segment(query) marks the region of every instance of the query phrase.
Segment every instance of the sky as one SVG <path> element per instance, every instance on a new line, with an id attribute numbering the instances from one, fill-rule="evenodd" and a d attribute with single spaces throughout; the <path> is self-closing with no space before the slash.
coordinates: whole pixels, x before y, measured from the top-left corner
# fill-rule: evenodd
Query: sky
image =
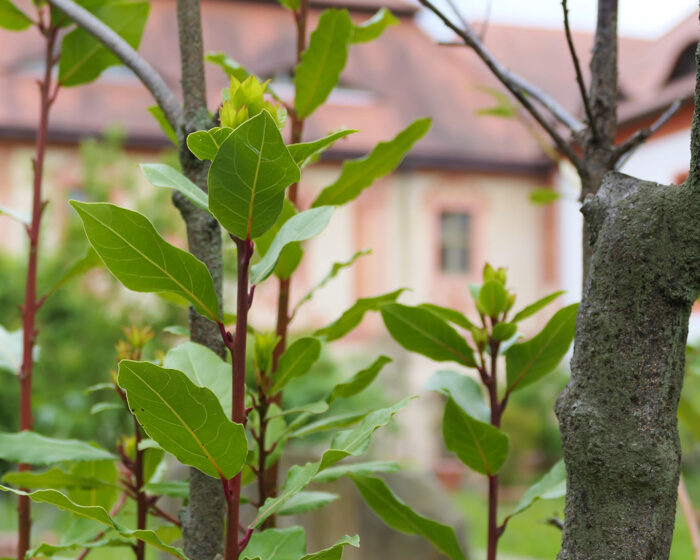
<path id="1" fill-rule="evenodd" d="M 489 21 L 496 23 L 551 27 L 560 27 L 562 23 L 561 0 L 453 0 L 469 21 L 484 21 L 491 4 Z M 629 36 L 652 39 L 662 35 L 691 12 L 698 9 L 697 0 L 619 0 L 619 32 Z M 595 27 L 597 2 L 593 0 L 569 0 L 570 22 L 574 30 L 593 31 Z M 422 14 L 422 22 L 431 32 L 442 37 L 442 24 L 430 14 Z M 447 2 L 439 1 L 446 13 L 451 13 Z"/>

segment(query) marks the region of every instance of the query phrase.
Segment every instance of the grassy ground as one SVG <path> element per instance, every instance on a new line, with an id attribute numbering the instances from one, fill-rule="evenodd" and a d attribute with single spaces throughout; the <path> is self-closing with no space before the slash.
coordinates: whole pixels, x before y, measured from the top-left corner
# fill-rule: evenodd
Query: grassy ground
<path id="1" fill-rule="evenodd" d="M 553 516 L 563 518 L 564 499 L 547 501 L 538 501 L 528 510 L 512 519 L 499 543 L 499 560 L 554 560 L 560 548 L 561 531 L 545 522 Z M 469 530 L 468 540 L 471 544 L 472 558 L 478 560 L 485 557 L 487 520 L 486 516 L 487 506 L 484 495 L 476 491 L 460 491 L 455 497 L 457 505 L 467 518 Z M 676 529 L 671 552 L 670 560 L 688 560 L 694 557 L 687 527 L 681 513 L 679 511 L 676 520 Z M 501 517 L 509 512 L 514 504 L 501 503 L 500 507 Z"/>

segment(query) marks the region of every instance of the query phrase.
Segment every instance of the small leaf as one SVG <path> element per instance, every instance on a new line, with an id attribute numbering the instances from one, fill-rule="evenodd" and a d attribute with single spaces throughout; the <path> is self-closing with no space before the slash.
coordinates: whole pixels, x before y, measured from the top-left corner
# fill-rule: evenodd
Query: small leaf
<path id="1" fill-rule="evenodd" d="M 377 461 L 373 462 L 364 462 L 347 464 L 343 464 L 328 468 L 316 475 L 313 480 L 320 483 L 332 482 L 348 475 L 366 476 L 377 472 L 386 474 L 396 472 L 400 470 L 400 464 L 393 462 L 384 462 Z"/>
<path id="2" fill-rule="evenodd" d="M 150 530 L 135 530 L 127 529 L 110 517 L 104 508 L 97 506 L 84 506 L 76 504 L 63 494 L 55 490 L 38 490 L 34 492 L 28 493 L 0 485 L 0 491 L 9 492 L 22 496 L 28 496 L 33 502 L 50 504 L 80 517 L 94 521 L 112 528 L 120 535 L 127 538 L 135 538 L 143 541 L 182 560 L 188 560 L 180 549 L 164 544 L 155 532 Z"/>
<path id="3" fill-rule="evenodd" d="M 129 406 L 146 433 L 166 451 L 174 455 L 180 462 L 197 468 L 209 476 L 231 478 L 239 472 L 244 464 L 248 449 L 244 427 L 227 419 L 216 396 L 208 389 L 196 386 L 185 374 L 176 370 L 161 368 L 151 363 L 122 360 L 119 365 L 118 385 L 126 391 Z"/>
<path id="4" fill-rule="evenodd" d="M 358 131 L 353 129 L 342 129 L 318 140 L 310 142 L 293 144 L 288 146 L 290 153 L 299 167 L 302 168 L 309 164 L 311 158 L 315 156 L 331 146 L 333 143 L 342 138 Z"/>
<path id="5" fill-rule="evenodd" d="M 453 361 L 471 367 L 476 365 L 472 350 L 465 341 L 448 323 L 431 311 L 423 308 L 406 306 L 395 303 L 382 306 L 381 311 L 382 317 L 387 328 L 392 337 L 407 350 L 422 354 L 436 361 Z"/>
<path id="6" fill-rule="evenodd" d="M 291 432 L 291 437 L 300 438 L 316 433 L 333 429 L 344 428 L 355 424 L 365 418 L 371 412 L 352 412 L 326 417 L 311 423 L 306 424 L 299 428 L 295 429 Z"/>
<path id="7" fill-rule="evenodd" d="M 299 8 L 300 0 L 278 0 L 281 5 L 289 10 L 293 12 L 296 12 Z"/>
<path id="8" fill-rule="evenodd" d="M 479 311 L 492 318 L 496 318 L 505 311 L 508 303 L 508 294 L 502 283 L 496 280 L 489 280 L 482 285 L 478 295 L 477 305 Z"/>
<path id="9" fill-rule="evenodd" d="M 333 207 L 328 206 L 311 209 L 293 216 L 283 224 L 260 262 L 251 267 L 250 283 L 254 285 L 260 283 L 272 273 L 276 265 L 281 252 L 288 244 L 306 240 L 318 235 L 328 224 L 333 213 Z"/>
<path id="10" fill-rule="evenodd" d="M 321 15 L 317 27 L 311 34 L 308 46 L 295 70 L 295 92 L 294 107 L 299 118 L 305 119 L 314 112 L 317 107 L 323 103 L 336 85 L 347 60 L 350 41 L 353 33 L 353 24 L 347 10 L 327 9 Z"/>
<path id="11" fill-rule="evenodd" d="M 182 325 L 170 325 L 163 328 L 162 332 L 188 338 L 190 338 L 190 330 Z M 179 369 L 178 367 L 174 369 Z"/>
<path id="12" fill-rule="evenodd" d="M 304 529 L 300 527 L 292 527 L 283 529 L 267 529 L 258 533 L 254 533 L 245 549 L 241 555 L 242 560 L 253 560 L 257 558 L 264 560 L 299 560 L 301 556 L 305 554 L 306 546 L 306 535 Z"/>
<path id="13" fill-rule="evenodd" d="M 287 198 L 285 197 L 282 210 L 273 226 L 262 235 L 254 240 L 256 253 L 262 257 L 264 257 L 282 227 L 286 222 L 297 214 L 296 206 Z M 291 242 L 284 247 L 280 253 L 273 273 L 280 279 L 286 279 L 290 277 L 296 269 L 300 263 L 304 253 L 300 242 Z"/>
<path id="14" fill-rule="evenodd" d="M 254 528 L 259 527 L 269 516 L 275 513 L 280 509 L 294 496 L 303 490 L 311 481 L 318 471 L 320 462 L 309 462 L 304 465 L 294 465 L 288 471 L 285 483 L 277 496 L 268 498 L 262 506 L 258 509 L 257 516 L 250 526 Z"/>
<path id="15" fill-rule="evenodd" d="M 276 514 L 283 516 L 303 514 L 321 508 L 338 499 L 340 496 L 336 494 L 319 491 L 301 492 L 290 499 Z"/>
<path id="16" fill-rule="evenodd" d="M 229 76 L 233 76 L 240 82 L 242 82 L 252 74 L 249 71 L 223 52 L 216 52 L 212 53 L 205 54 L 205 60 L 218 66 Z"/>
<path id="17" fill-rule="evenodd" d="M 456 310 L 428 303 L 417 305 L 418 308 L 427 309 L 445 320 L 470 331 L 475 325 L 462 313 Z"/>
<path id="18" fill-rule="evenodd" d="M 280 356 L 277 372 L 275 374 L 273 386 L 271 390 L 271 394 L 275 394 L 281 390 L 293 379 L 307 373 L 312 366 L 318 359 L 320 355 L 322 344 L 317 338 L 309 337 L 305 337 L 296 341 L 286 349 L 284 353 Z"/>
<path id="19" fill-rule="evenodd" d="M 181 173 L 167 164 L 141 164 L 140 166 L 146 177 L 153 186 L 168 188 L 179 191 L 189 199 L 194 204 L 201 209 L 208 212 L 208 195 Z"/>
<path id="20" fill-rule="evenodd" d="M 506 518 L 506 520 L 526 510 L 536 501 L 540 499 L 544 500 L 561 498 L 566 495 L 566 473 L 564 461 L 560 460 L 539 480 L 536 483 L 529 487 L 514 509 Z"/>
<path id="21" fill-rule="evenodd" d="M 486 423 L 490 422 L 490 411 L 488 407 L 485 403 L 481 387 L 475 380 L 468 376 L 452 371 L 446 370 L 442 370 L 435 373 L 428 381 L 426 385 L 427 390 L 435 391 L 449 398 L 453 399 L 458 406 L 467 414 L 480 421 Z"/>
<path id="22" fill-rule="evenodd" d="M 344 547 L 348 545 L 357 548 L 360 546 L 360 539 L 358 535 L 351 537 L 346 535 L 334 545 L 330 547 L 312 554 L 305 555 L 301 560 L 340 560 L 342 557 Z"/>
<path id="23" fill-rule="evenodd" d="M 144 491 L 161 496 L 165 496 L 174 498 L 187 499 L 189 495 L 189 483 L 186 481 L 164 481 L 166 482 L 149 483 L 144 486 Z"/>
<path id="24" fill-rule="evenodd" d="M 358 326 L 368 311 L 378 311 L 385 304 L 394 302 L 405 289 L 400 289 L 393 292 L 369 298 L 364 298 L 358 299 L 356 303 L 342 314 L 341 317 L 329 325 L 314 332 L 315 336 L 324 336 L 328 342 L 341 338 Z"/>
<path id="25" fill-rule="evenodd" d="M 529 198 L 532 203 L 538 205 L 545 205 L 550 204 L 556 201 L 561 197 L 561 193 L 550 188 L 539 188 L 531 191 L 529 195 Z"/>
<path id="26" fill-rule="evenodd" d="M 517 325 L 511 323 L 507 323 L 498 323 L 493 327 L 492 336 L 493 340 L 501 342 L 510 339 L 517 333 Z"/>
<path id="27" fill-rule="evenodd" d="M 553 301 L 561 295 L 565 293 L 565 291 L 558 291 L 544 297 L 532 304 L 519 311 L 511 320 L 512 323 L 516 323 L 530 317 Z"/>
<path id="28" fill-rule="evenodd" d="M 160 127 L 164 134 L 171 142 L 175 146 L 179 145 L 177 134 L 172 127 L 160 106 L 155 105 L 148 108 L 148 112 L 152 115 Z"/>
<path id="29" fill-rule="evenodd" d="M 237 127 L 221 146 L 210 168 L 208 180 L 209 186 L 209 209 L 227 231 L 241 239 L 249 239 L 259 237 L 273 225 L 282 209 L 285 189 L 300 178 L 299 168 L 293 160 L 271 115 L 265 110 Z"/>
<path id="30" fill-rule="evenodd" d="M 282 410 L 274 410 L 273 407 L 270 408 L 266 417 L 268 419 L 276 418 L 290 414 L 307 413 L 314 415 L 322 414 L 329 409 L 329 405 L 324 401 L 317 401 L 297 406 L 293 408 Z"/>
<path id="31" fill-rule="evenodd" d="M 86 203 L 70 201 L 82 220 L 88 239 L 109 270 L 125 287 L 138 292 L 169 292 L 183 297 L 189 301 L 198 312 L 216 321 L 220 319 L 219 305 L 211 276 L 206 266 L 192 255 L 171 245 L 161 238 L 151 223 L 141 214 L 106 203 Z"/>
<path id="32" fill-rule="evenodd" d="M 52 557 L 62 560 L 65 557 L 56 555 L 62 552 L 80 549 L 93 549 L 107 547 L 132 546 L 133 540 L 117 535 L 112 536 L 94 541 L 76 541 L 59 544 L 42 543 L 35 548 L 28 551 L 26 557 L 29 558 Z"/>
<path id="33" fill-rule="evenodd" d="M 392 492 L 383 480 L 373 477 L 352 476 L 352 479 L 368 505 L 389 527 L 406 534 L 418 535 L 429 541 L 436 549 L 453 560 L 465 560 L 453 528 L 420 515 L 412 509 Z"/>
<path id="34" fill-rule="evenodd" d="M 125 410 L 123 403 L 100 402 L 92 406 L 90 410 L 90 414 L 93 415 L 99 414 L 99 413 L 112 410 Z"/>
<path id="35" fill-rule="evenodd" d="M 339 384 L 334 387 L 327 399 L 328 403 L 331 404 L 336 400 L 340 398 L 349 398 L 361 392 L 372 383 L 384 366 L 393 360 L 386 356 L 379 356 L 371 365 L 357 373 L 345 383 Z"/>
<path id="36" fill-rule="evenodd" d="M 340 175 L 334 183 L 324 189 L 312 204 L 313 207 L 328 205 L 342 205 L 356 198 L 364 189 L 368 187 L 378 178 L 388 174 L 395 170 L 416 142 L 426 134 L 431 125 L 431 119 L 423 118 L 415 121 L 390 141 L 380 143 L 367 155 L 359 159 L 344 161 Z"/>
<path id="37" fill-rule="evenodd" d="M 219 149 L 225 140 L 233 133 L 233 129 L 229 127 L 215 127 L 207 131 L 197 131 L 188 135 L 187 140 L 188 149 L 200 160 L 207 160 L 214 161 Z"/>
<path id="38" fill-rule="evenodd" d="M 16 433 L 0 433 L 0 459 L 13 463 L 25 463 L 35 465 L 48 465 L 64 461 L 81 462 L 79 461 L 113 460 L 117 459 L 114 455 L 103 449 L 78 440 L 70 440 L 50 438 L 30 431 L 23 431 Z"/>
<path id="39" fill-rule="evenodd" d="M 575 327 L 578 304 L 574 304 L 559 310 L 550 320 L 541 332 L 530 340 L 522 343 L 515 344 L 505 353 L 506 361 L 507 390 L 511 392 L 522 388 L 535 382 L 555 369 L 567 352 L 574 336 Z"/>
<path id="40" fill-rule="evenodd" d="M 0 27 L 14 31 L 20 31 L 25 29 L 32 25 L 33 20 L 22 11 L 15 6 L 10 0 L 0 0 Z"/>
<path id="41" fill-rule="evenodd" d="M 359 25 L 354 25 L 353 30 L 352 43 L 358 43 L 368 42 L 376 39 L 390 26 L 399 24 L 399 20 L 387 9 L 382 6 L 373 17 Z"/>
<path id="42" fill-rule="evenodd" d="M 90 247 L 82 258 L 72 264 L 70 268 L 47 290 L 46 297 L 48 297 L 72 280 L 80 276 L 93 269 L 102 265 L 102 262 L 94 249 Z"/>
<path id="43" fill-rule="evenodd" d="M 0 216 L 5 215 L 21 224 L 25 225 L 29 225 L 31 221 L 31 217 L 29 213 L 22 211 L 14 210 L 10 208 L 4 206 L 0 206 Z"/>
<path id="44" fill-rule="evenodd" d="M 92 476 L 83 476 L 67 472 L 55 467 L 43 472 L 33 472 L 29 471 L 17 472 L 8 472 L 2 477 L 1 481 L 21 488 L 43 489 L 72 488 L 77 487 L 85 489 L 109 487 L 115 485 Z"/>

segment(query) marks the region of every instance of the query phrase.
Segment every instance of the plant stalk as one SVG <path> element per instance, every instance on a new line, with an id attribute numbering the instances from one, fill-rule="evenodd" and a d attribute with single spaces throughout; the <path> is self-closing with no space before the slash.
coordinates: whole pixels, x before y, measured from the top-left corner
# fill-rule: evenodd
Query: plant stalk
<path id="1" fill-rule="evenodd" d="M 45 27 L 40 23 L 40 29 L 46 40 L 44 78 L 39 84 L 40 94 L 40 116 L 35 145 L 34 169 L 31 223 L 26 228 L 29 241 L 28 263 L 25 290 L 25 299 L 22 309 L 23 343 L 23 354 L 21 370 L 19 374 L 20 390 L 20 410 L 19 431 L 31 430 L 33 426 L 32 407 L 32 384 L 34 348 L 37 334 L 36 325 L 36 315 L 39 305 L 37 298 L 37 282 L 38 254 L 41 220 L 45 204 L 42 200 L 42 190 L 44 163 L 47 141 L 49 111 L 55 97 L 55 91 L 52 95 L 52 70 L 54 62 L 54 50 L 58 28 L 51 26 Z M 31 527 L 31 516 L 30 501 L 27 496 L 20 496 L 18 502 L 18 538 L 17 559 L 23 560 L 30 545 Z M 31 467 L 27 464 L 19 464 L 19 471 L 28 471 Z"/>
<path id="2" fill-rule="evenodd" d="M 141 441 L 141 436 L 140 427 L 134 415 L 135 443 L 135 454 L 136 458 L 134 466 L 134 471 L 136 487 L 137 515 L 137 530 L 146 530 L 147 526 L 147 516 L 149 507 L 147 502 L 146 495 L 142 489 L 145 483 L 143 473 L 143 458 L 144 452 L 138 448 Z M 145 560 L 145 541 L 137 540 L 135 551 L 137 560 Z"/>
<path id="3" fill-rule="evenodd" d="M 489 484 L 488 497 L 488 527 L 487 550 L 487 560 L 496 560 L 498 541 L 502 532 L 499 528 L 497 521 L 498 507 L 499 479 L 497 474 L 488 475 Z M 500 428 L 502 413 L 503 412 L 501 404 L 498 399 L 498 382 L 497 373 L 499 343 L 490 339 L 489 343 L 491 352 L 490 374 L 487 386 L 489 395 L 491 414 L 491 423 L 495 428 Z M 495 320 L 491 326 L 495 326 Z"/>

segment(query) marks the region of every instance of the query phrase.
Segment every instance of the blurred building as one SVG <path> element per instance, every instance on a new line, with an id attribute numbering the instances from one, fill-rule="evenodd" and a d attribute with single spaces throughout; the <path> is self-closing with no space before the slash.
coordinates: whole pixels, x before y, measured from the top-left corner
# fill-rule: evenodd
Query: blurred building
<path id="1" fill-rule="evenodd" d="M 309 119 L 303 138 L 310 141 L 344 125 L 361 131 L 337 143 L 319 163 L 305 172 L 300 191 L 301 207 L 308 207 L 317 192 L 335 179 L 342 159 L 363 156 L 379 141 L 389 139 L 416 118 L 430 116 L 434 126 L 393 175 L 380 180 L 351 204 L 338 210 L 327 232 L 307 245 L 307 256 L 293 284 L 293 301 L 325 275 L 332 262 L 346 260 L 357 250 L 371 247 L 373 251 L 322 291 L 297 319 L 296 328 L 320 327 L 334 320 L 357 299 L 408 287 L 402 301 L 417 303 L 426 301 L 473 311 L 466 284 L 479 281 L 484 262 L 506 267 L 520 307 L 556 289 L 567 289 L 572 302 L 580 295 L 580 224 L 575 173 L 545 149 L 545 139 L 527 119 L 493 116 L 509 106 L 495 93 L 504 91 L 476 55 L 462 46 L 439 46 L 414 23 L 416 7 L 401 0 L 312 0 L 310 30 L 325 6 L 347 6 L 357 22 L 369 18 L 380 5 L 388 6 L 401 21 L 373 43 L 353 45 L 342 79 L 326 104 Z M 698 35 L 696 13 L 658 41 L 620 40 L 621 139 L 654 121 L 675 99 L 682 101 L 682 110 L 627 161 L 624 170 L 642 178 L 670 182 L 681 180 L 688 167 L 690 125 L 695 74 L 694 51 Z M 46 196 L 52 201 L 49 226 L 60 229 L 72 215 L 66 202 L 69 194 L 81 190 L 76 144 L 116 123 L 128 131 L 127 148 L 142 161 L 155 161 L 167 142 L 146 109 L 154 103 L 135 76 L 121 66 L 108 69 L 95 84 L 62 90 L 51 113 Z M 0 31 L 0 204 L 22 210 L 29 209 L 32 147 L 38 112 L 37 80 L 42 70 L 42 43 L 35 32 L 11 33 Z M 259 76 L 272 79 L 275 90 L 291 102 L 296 28 L 291 15 L 272 1 L 202 0 L 205 51 L 223 51 Z M 486 28 L 485 44 L 506 66 L 528 78 L 579 116 L 583 111 L 563 31 L 490 25 Z M 405 356 L 388 339 L 378 317 L 370 315 L 346 342 L 336 344 L 338 352 L 388 352 L 398 357 L 396 394 L 422 393 L 425 380 L 439 367 L 425 359 Z M 151 12 L 140 50 L 176 92 L 179 88 L 179 57 L 173 0 L 151 0 Z M 407 452 L 419 462 L 430 462 L 436 442 L 434 418 L 412 422 L 414 448 Z M 255 325 L 273 325 L 277 285 L 271 282 L 256 295 Z M 20 226 L 0 217 L 0 247 L 18 252 L 24 245 Z M 209 106 L 214 110 L 226 81 L 218 67 L 207 67 Z M 543 187 L 561 190 L 562 197 L 556 205 L 538 206 L 529 201 L 531 190 Z M 585 69 L 592 45 L 592 36 L 578 32 L 573 36 Z M 143 189 L 153 188 L 143 179 Z"/>

